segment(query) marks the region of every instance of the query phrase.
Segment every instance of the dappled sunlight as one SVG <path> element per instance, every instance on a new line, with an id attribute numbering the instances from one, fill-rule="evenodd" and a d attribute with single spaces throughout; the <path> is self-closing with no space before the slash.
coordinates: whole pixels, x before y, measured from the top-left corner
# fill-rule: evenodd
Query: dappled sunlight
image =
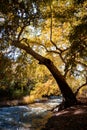
<path id="1" fill-rule="evenodd" d="M 0 63 L 0 107 L 5 106 L 7 111 L 3 111 L 1 108 L 0 118 L 2 121 L 2 127 L 6 126 L 8 126 L 8 116 L 9 118 L 8 110 L 12 110 L 11 117 L 9 119 L 16 119 L 15 115 L 19 114 L 17 120 L 20 126 L 20 120 L 22 116 L 23 121 L 29 123 L 33 123 L 33 128 L 37 126 L 39 130 L 40 124 L 44 125 L 45 121 L 50 117 L 48 112 L 52 111 L 54 107 L 58 106 L 53 116 L 52 121 L 56 120 L 55 121 L 53 130 L 55 130 L 55 126 L 60 124 L 62 127 L 57 130 L 63 130 L 63 122 L 67 127 L 70 122 L 70 130 L 74 127 L 76 130 L 80 123 L 76 124 L 75 120 L 80 118 L 81 126 L 82 117 L 85 121 L 85 117 L 87 120 L 87 107 L 84 106 L 85 102 L 87 103 L 87 41 L 87 0 L 17 0 L 0 0 Z M 28 111 L 22 111 L 22 109 L 19 109 L 19 105 L 28 105 Z M 12 105 L 11 109 L 7 107 Z M 6 120 L 2 117 L 7 117 Z M 4 112 L 7 112 L 3 115 L 3 114 Z M 18 109 L 19 111 L 15 111 Z M 64 130 L 66 130 L 65 126 Z M 1 120 L 0 125 L 1 127 Z"/>
<path id="2" fill-rule="evenodd" d="M 58 114 L 54 114 L 57 116 L 67 114 L 70 112 L 66 110 L 67 111 L 63 111 L 56 113 Z"/>
<path id="3" fill-rule="evenodd" d="M 79 109 L 80 110 L 76 110 L 74 113 L 75 115 L 78 114 L 83 114 L 85 112 L 83 110 Z"/>
<path id="4" fill-rule="evenodd" d="M 85 106 L 74 106 L 63 110 L 59 112 L 57 112 L 53 115 L 58 116 L 69 116 L 74 115 L 72 116 L 85 114 L 87 113 L 87 106 L 83 105 Z"/>
<path id="5" fill-rule="evenodd" d="M 87 106 L 83 105 L 81 106 L 76 106 L 68 108 L 62 111 L 58 112 L 55 114 L 50 118 L 45 126 L 46 126 L 46 128 L 42 130 L 51 130 L 51 128 L 54 130 L 87 130 Z"/>

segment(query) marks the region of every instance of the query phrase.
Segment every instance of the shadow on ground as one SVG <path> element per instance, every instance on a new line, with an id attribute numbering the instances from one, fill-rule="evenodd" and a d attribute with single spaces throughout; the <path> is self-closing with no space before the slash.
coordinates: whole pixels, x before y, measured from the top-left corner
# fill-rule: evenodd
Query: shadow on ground
<path id="1" fill-rule="evenodd" d="M 53 115 L 48 121 L 45 126 L 46 127 L 41 130 L 87 130 L 87 105 L 76 105 L 78 106 L 74 106 L 66 109 L 59 112 L 55 112 Z"/>

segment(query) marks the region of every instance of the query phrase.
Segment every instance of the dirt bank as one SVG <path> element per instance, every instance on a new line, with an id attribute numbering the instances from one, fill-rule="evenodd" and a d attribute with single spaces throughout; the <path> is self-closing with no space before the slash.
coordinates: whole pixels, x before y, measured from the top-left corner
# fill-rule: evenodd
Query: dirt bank
<path id="1" fill-rule="evenodd" d="M 79 105 L 73 106 L 64 110 L 63 110 L 59 112 L 55 112 L 53 115 L 48 121 L 45 126 L 46 127 L 41 130 L 87 130 L 87 105 L 85 104 L 86 105 L 82 104 L 84 105 Z"/>

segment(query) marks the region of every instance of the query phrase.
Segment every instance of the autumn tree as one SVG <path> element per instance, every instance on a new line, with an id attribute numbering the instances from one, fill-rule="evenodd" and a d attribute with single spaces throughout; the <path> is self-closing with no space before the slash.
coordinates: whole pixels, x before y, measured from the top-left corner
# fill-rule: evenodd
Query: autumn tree
<path id="1" fill-rule="evenodd" d="M 64 0 L 66 1 L 60 0 L 39 0 L 41 1 L 33 0 L 1 0 L 0 3 L 0 43 L 3 51 L 8 47 L 10 46 L 24 50 L 24 51 L 32 56 L 37 60 L 39 61 L 38 63 L 42 65 L 45 65 L 51 73 L 59 86 L 60 89 L 65 101 L 67 106 L 73 105 L 77 103 L 77 100 L 75 96 L 70 87 L 66 81 L 65 77 L 66 77 L 67 73 L 69 73 L 72 75 L 76 74 L 76 69 L 78 64 L 79 64 L 84 67 L 83 68 L 84 73 L 83 76 L 84 77 L 86 76 L 87 66 L 86 60 L 87 58 L 86 56 L 87 52 L 87 26 L 87 22 L 86 9 L 87 3 L 86 1 L 79 3 L 73 0 Z M 62 63 L 64 68 L 63 73 L 62 73 L 56 65 L 57 65 L 54 60 L 58 56 Z M 48 58 L 49 53 L 53 58 Z"/>

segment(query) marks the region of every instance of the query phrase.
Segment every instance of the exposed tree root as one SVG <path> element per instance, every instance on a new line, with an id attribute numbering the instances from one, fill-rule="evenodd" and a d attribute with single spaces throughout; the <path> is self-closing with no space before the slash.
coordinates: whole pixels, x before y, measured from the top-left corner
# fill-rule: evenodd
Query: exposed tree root
<path id="1" fill-rule="evenodd" d="M 57 112 L 58 110 L 58 112 L 63 110 L 72 106 L 78 105 L 82 105 L 85 104 L 80 101 L 75 102 L 77 103 L 73 103 L 73 104 L 63 100 L 61 104 L 58 105 L 50 111 L 55 112 Z"/>

